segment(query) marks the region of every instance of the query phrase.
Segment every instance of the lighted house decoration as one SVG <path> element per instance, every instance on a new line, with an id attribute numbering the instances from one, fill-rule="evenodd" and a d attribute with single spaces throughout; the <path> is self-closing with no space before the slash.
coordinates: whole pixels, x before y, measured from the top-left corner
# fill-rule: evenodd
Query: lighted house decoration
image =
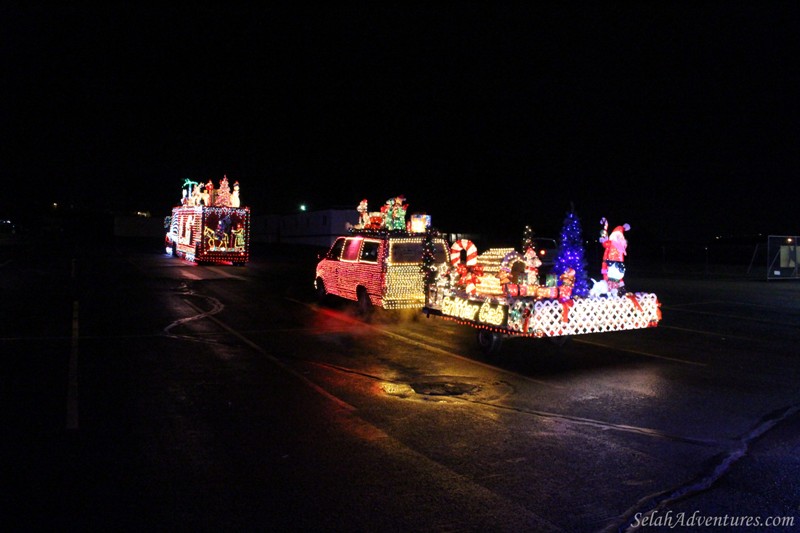
<path id="1" fill-rule="evenodd" d="M 475 327 L 479 332 L 479 344 L 490 353 L 499 349 L 500 339 L 506 336 L 553 337 L 656 327 L 661 319 L 660 302 L 655 294 L 623 291 L 624 264 L 620 265 L 625 249 L 618 234 L 606 248 L 603 271 L 606 290 L 589 289 L 580 223 L 573 209 L 565 218 L 559 253 L 554 269 L 558 282 L 552 286 L 542 285 L 538 275 L 539 259 L 530 249 L 521 252 L 508 248 L 489 249 L 481 255 L 471 241 L 456 241 L 450 249 L 451 265 L 446 271 L 428 271 L 426 277 L 428 293 L 423 311 Z M 621 233 L 630 227 L 626 224 L 613 230 Z"/>
<path id="2" fill-rule="evenodd" d="M 171 216 L 165 220 L 165 227 L 168 231 L 165 238 L 165 246 L 167 253 L 197 263 L 212 263 L 242 265 L 249 260 L 250 220 L 250 208 L 241 206 L 237 181 L 235 185 L 234 195 L 231 194 L 227 176 L 223 176 L 217 190 L 209 179 L 205 184 L 186 179 L 183 186 L 180 205 L 173 208 Z"/>

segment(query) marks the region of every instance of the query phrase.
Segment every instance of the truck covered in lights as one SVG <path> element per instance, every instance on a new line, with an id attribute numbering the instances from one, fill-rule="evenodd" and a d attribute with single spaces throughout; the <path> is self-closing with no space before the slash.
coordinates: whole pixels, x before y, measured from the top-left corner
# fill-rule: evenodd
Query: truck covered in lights
<path id="1" fill-rule="evenodd" d="M 476 328 L 478 345 L 487 354 L 497 353 L 506 337 L 546 337 L 563 340 L 568 336 L 656 327 L 661 319 L 660 302 L 655 294 L 643 292 L 628 292 L 624 285 L 624 255 L 605 255 L 603 261 L 603 278 L 584 294 L 575 292 L 576 271 L 572 268 L 562 268 L 561 274 L 541 285 L 537 270 L 541 263 L 533 249 L 527 249 L 525 255 L 511 248 L 492 248 L 480 255 L 472 241 L 463 240 L 452 243 L 450 265 L 426 265 L 426 300 L 422 311 L 428 316 L 439 316 Z M 618 245 L 624 251 L 626 243 Z"/>
<path id="2" fill-rule="evenodd" d="M 414 308 L 421 309 L 425 302 L 424 282 L 421 268 L 423 257 L 426 253 L 432 264 L 441 265 L 449 263 L 449 247 L 444 237 L 428 238 L 430 227 L 430 215 L 415 214 L 406 222 L 406 205 L 403 196 L 389 199 L 380 211 L 368 212 L 366 199 L 358 207 L 360 218 L 358 225 L 346 229 L 347 233 L 338 237 L 327 252 L 321 256 L 316 268 L 314 283 L 319 302 L 325 300 L 329 295 L 358 302 L 359 311 L 365 313 L 374 306 L 386 309 Z"/>
<path id="3" fill-rule="evenodd" d="M 165 221 L 167 232 L 165 238 L 165 249 L 168 254 L 199 264 L 207 263 L 243 265 L 249 260 L 250 248 L 250 208 L 240 206 L 238 182 L 234 184 L 234 190 L 231 194 L 226 176 L 221 180 L 219 189 L 215 190 L 211 181 L 204 185 L 186 180 L 181 205 L 173 208 L 172 213 Z"/>

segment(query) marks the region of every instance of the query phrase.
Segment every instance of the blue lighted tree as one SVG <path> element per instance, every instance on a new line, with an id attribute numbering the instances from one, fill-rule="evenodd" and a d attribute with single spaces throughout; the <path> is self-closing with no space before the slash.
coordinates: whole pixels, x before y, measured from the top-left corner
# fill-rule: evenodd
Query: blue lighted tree
<path id="1" fill-rule="evenodd" d="M 585 259 L 582 231 L 580 220 L 576 213 L 573 205 L 565 217 L 561 233 L 559 251 L 553 270 L 559 276 L 569 268 L 575 269 L 575 282 L 572 295 L 584 297 L 588 295 L 590 289 L 587 272 L 587 263 Z"/>

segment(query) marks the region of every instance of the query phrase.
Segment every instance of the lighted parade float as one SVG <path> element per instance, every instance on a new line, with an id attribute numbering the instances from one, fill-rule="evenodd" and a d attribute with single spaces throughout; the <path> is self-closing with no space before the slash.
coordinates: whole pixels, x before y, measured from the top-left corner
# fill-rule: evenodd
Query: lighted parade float
<path id="1" fill-rule="evenodd" d="M 233 191 L 225 175 L 216 189 L 211 180 L 204 184 L 187 179 L 183 185 L 180 205 L 173 208 L 171 216 L 166 218 L 164 227 L 168 230 L 165 239 L 166 253 L 198 264 L 207 263 L 243 265 L 249 260 L 250 241 L 250 209 L 241 205 L 239 181 L 233 183 Z"/>
<path id="2" fill-rule="evenodd" d="M 609 235 L 606 218 L 601 219 L 602 228 L 599 241 L 604 250 L 601 272 L 603 278 L 589 286 L 579 219 L 572 210 L 565 219 L 558 256 L 553 269 L 554 274 L 542 282 L 539 273 L 541 262 L 529 242 L 529 236 L 523 236 L 522 252 L 509 248 L 492 248 L 481 254 L 470 240 L 458 240 L 451 245 L 449 264 L 438 266 L 423 257 L 423 270 L 427 291 L 423 312 L 428 316 L 434 315 L 476 328 L 479 346 L 488 354 L 497 353 L 505 337 L 552 338 L 557 341 L 576 335 L 648 328 L 657 326 L 661 319 L 660 302 L 655 294 L 643 292 L 628 292 L 624 282 L 627 242 L 624 232 L 631 228 L 626 224 L 615 227 Z"/>

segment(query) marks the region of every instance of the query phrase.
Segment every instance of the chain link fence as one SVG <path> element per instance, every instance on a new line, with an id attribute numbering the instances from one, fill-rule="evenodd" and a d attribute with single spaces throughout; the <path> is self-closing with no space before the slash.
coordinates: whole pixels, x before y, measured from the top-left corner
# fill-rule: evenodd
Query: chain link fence
<path id="1" fill-rule="evenodd" d="M 626 265 L 632 276 L 638 273 L 657 275 L 698 276 L 710 278 L 745 278 L 754 280 L 777 279 L 800 279 L 797 264 L 800 260 L 797 248 L 790 250 L 800 237 L 777 236 L 765 242 L 766 236 L 741 242 L 713 241 L 706 243 L 665 241 L 634 242 L 629 245 Z M 596 279 L 599 274 L 602 247 L 594 243 L 587 243 L 586 253 L 590 275 Z"/>
<path id="2" fill-rule="evenodd" d="M 796 236 L 787 236 L 769 235 L 767 241 L 767 279 L 796 279 L 800 278 L 800 272 L 797 265 L 800 261 L 800 251 L 797 244 L 800 237 Z"/>

